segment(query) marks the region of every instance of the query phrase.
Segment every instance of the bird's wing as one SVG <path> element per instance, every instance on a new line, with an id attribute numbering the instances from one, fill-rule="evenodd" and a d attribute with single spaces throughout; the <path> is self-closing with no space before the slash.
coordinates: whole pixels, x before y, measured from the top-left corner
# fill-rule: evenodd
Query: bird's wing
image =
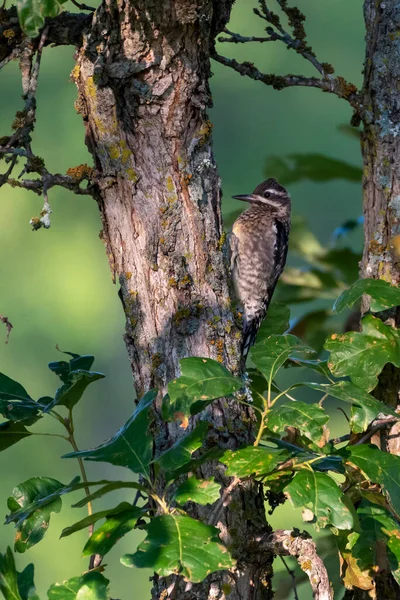
<path id="1" fill-rule="evenodd" d="M 256 312 L 245 320 L 242 335 L 242 353 L 244 362 L 251 347 L 255 343 L 257 334 L 262 322 L 265 317 L 277 283 L 285 265 L 288 247 L 287 243 L 289 224 L 276 220 L 274 224 L 276 234 L 276 238 L 274 246 L 274 266 L 275 264 L 274 276 L 267 289 L 264 301 Z"/>

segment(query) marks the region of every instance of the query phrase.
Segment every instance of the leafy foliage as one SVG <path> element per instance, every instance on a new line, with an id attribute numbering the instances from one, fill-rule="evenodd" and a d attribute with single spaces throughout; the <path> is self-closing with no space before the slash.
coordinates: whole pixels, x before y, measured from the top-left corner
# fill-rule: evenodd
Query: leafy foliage
<path id="1" fill-rule="evenodd" d="M 242 382 L 236 378 L 222 365 L 217 362 L 210 359 L 193 357 L 181 360 L 181 377 L 170 382 L 168 386 L 168 407 L 164 413 L 168 418 L 176 420 L 177 419 L 183 420 L 190 415 L 194 415 L 200 412 L 211 402 L 216 399 L 230 395 L 242 387 Z"/>
<path id="2" fill-rule="evenodd" d="M 325 347 L 331 354 L 328 365 L 332 373 L 337 376 L 349 376 L 352 382 L 363 389 L 370 391 L 376 387 L 379 374 L 387 363 L 391 363 L 398 367 L 400 366 L 400 336 L 398 332 L 389 326 L 385 325 L 381 320 L 371 315 L 367 315 L 362 320 L 362 332 L 351 332 L 339 335 L 335 334 L 326 342 Z"/>
<path id="3" fill-rule="evenodd" d="M 28 36 L 33 38 L 37 36 L 44 25 L 45 19 L 47 17 L 54 17 L 58 15 L 61 10 L 61 5 L 67 0 L 17 0 L 17 7 L 19 22 L 24 33 Z"/>
<path id="4" fill-rule="evenodd" d="M 345 584 L 370 590 L 371 576 L 379 564 L 376 548 L 384 548 L 386 559 L 396 581 L 400 581 L 400 486 L 399 482 L 400 458 L 384 452 L 368 442 L 378 422 L 394 423 L 399 418 L 396 411 L 380 402 L 370 394 L 385 363 L 399 364 L 399 333 L 370 314 L 363 318 L 361 331 L 331 336 L 325 345 L 329 356 L 324 360 L 308 356 L 313 350 L 298 337 L 288 333 L 289 313 L 287 307 L 275 304 L 251 353 L 254 368 L 249 370 L 250 382 L 235 376 L 216 361 L 200 358 L 183 359 L 181 376 L 170 382 L 167 395 L 162 401 L 161 413 L 166 421 L 179 423 L 183 435 L 170 447 L 154 457 L 152 424 L 156 415 L 154 404 L 158 391 L 151 390 L 140 400 L 132 416 L 111 439 L 92 449 L 78 450 L 75 442 L 72 413 L 89 383 L 100 375 L 92 371 L 93 357 L 69 353 L 71 360 L 50 363 L 50 368 L 62 381 L 54 397 L 31 398 L 23 386 L 4 375 L 0 376 L 0 412 L 6 420 L 0 426 L 0 451 L 34 433 L 29 429 L 40 418 L 55 419 L 67 429 L 65 439 L 75 449 L 65 457 L 79 460 L 82 470 L 86 459 L 126 467 L 131 476 L 127 481 L 107 480 L 92 482 L 73 480 L 68 486 L 47 477 L 33 477 L 15 487 L 8 501 L 10 512 L 6 523 L 15 523 L 17 530 L 15 550 L 22 553 L 42 539 L 49 525 L 51 513 L 60 511 L 63 496 L 83 489 L 86 494 L 72 506 L 79 507 L 89 505 L 117 490 L 128 496 L 118 504 L 76 520 L 62 531 L 62 538 L 88 527 L 93 527 L 82 554 L 102 560 L 121 538 L 137 527 L 146 531 L 146 539 L 131 553 L 120 559 L 127 566 L 151 568 L 160 575 L 179 574 L 196 584 L 215 571 L 232 568 L 234 560 L 220 539 L 218 530 L 186 514 L 187 506 L 220 503 L 225 501 L 221 484 L 213 479 L 199 479 L 197 468 L 218 460 L 226 478 L 233 477 L 232 485 L 253 479 L 264 490 L 272 509 L 286 498 L 302 512 L 304 521 L 314 523 L 317 528 L 330 528 L 335 534 L 343 561 Z M 212 422 L 205 417 L 193 422 L 192 418 L 213 401 L 227 395 L 256 412 L 254 443 L 235 449 L 216 445 Z M 99 571 L 93 570 L 49 588 L 48 599 L 108 599 L 108 582 Z M 6 599 L 37 600 L 31 566 L 17 574 L 11 550 L 0 556 L 0 590 Z M 371 296 L 373 306 L 380 309 L 398 302 L 397 291 L 390 286 L 365 283 L 355 283 L 336 303 L 338 310 L 352 306 L 364 291 Z M 329 396 L 350 405 L 349 436 L 329 440 L 329 414 L 326 410 Z M 286 389 L 280 390 L 283 369 L 305 371 L 305 381 L 295 382 Z M 243 391 L 246 384 L 254 395 L 252 403 Z M 303 390 L 302 401 L 292 396 Z M 138 473 L 141 477 L 140 483 L 133 479 Z"/>
<path id="5" fill-rule="evenodd" d="M 364 279 L 359 279 L 352 286 L 341 294 L 334 304 L 333 309 L 338 312 L 342 312 L 346 308 L 350 308 L 365 294 L 371 295 L 371 312 L 377 312 L 382 311 L 394 306 L 400 305 L 400 289 L 390 284 L 384 280 Z"/>
<path id="6" fill-rule="evenodd" d="M 34 566 L 30 564 L 20 573 L 17 572 L 13 554 L 11 548 L 8 547 L 4 555 L 0 553 L 0 590 L 6 600 L 40 600 L 36 593 L 33 579 L 34 577 Z"/>
<path id="7" fill-rule="evenodd" d="M 145 528 L 147 532 L 146 540 L 138 547 L 136 554 L 123 556 L 121 562 L 127 566 L 145 567 L 154 569 L 158 574 L 164 576 L 174 573 L 179 573 L 192 582 L 199 582 L 212 572 L 230 568 L 235 564 L 226 548 L 221 544 L 218 536 L 219 530 L 187 516 L 172 515 L 162 515 L 153 519 Z"/>
<path id="8" fill-rule="evenodd" d="M 344 495 L 334 480 L 328 475 L 324 473 L 316 472 L 306 469 L 297 473 L 285 490 L 295 508 L 302 508 L 311 509 L 312 513 L 312 518 L 305 517 L 307 521 L 315 520 L 317 527 L 324 527 L 331 524 L 339 529 L 351 529 L 353 525 L 353 518 L 352 513 L 346 504 Z"/>
<path id="9" fill-rule="evenodd" d="M 79 577 L 72 578 L 60 584 L 57 583 L 51 586 L 48 592 L 48 600 L 108 600 L 109 596 L 107 591 L 109 581 L 100 573 L 96 571 L 90 571 Z"/>
<path id="10" fill-rule="evenodd" d="M 151 408 L 157 392 L 152 390 L 143 397 L 132 416 L 111 440 L 94 449 L 70 453 L 64 456 L 64 458 L 83 458 L 87 460 L 106 462 L 119 466 L 127 467 L 135 473 L 139 473 L 149 480 L 150 476 L 148 468 L 152 457 L 152 439 L 148 432 L 148 429 L 151 422 Z"/>

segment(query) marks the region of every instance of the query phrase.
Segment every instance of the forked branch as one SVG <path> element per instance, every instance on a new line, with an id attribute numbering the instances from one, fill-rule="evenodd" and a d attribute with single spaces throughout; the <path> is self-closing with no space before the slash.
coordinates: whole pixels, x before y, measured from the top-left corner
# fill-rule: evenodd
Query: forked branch
<path id="1" fill-rule="evenodd" d="M 276 0 L 282 11 L 287 17 L 292 33 L 288 33 L 281 24 L 280 17 L 269 9 L 266 0 L 259 0 L 260 9 L 254 8 L 254 13 L 268 24 L 265 28 L 267 36 L 252 36 L 246 37 L 227 29 L 223 30 L 229 37 L 221 37 L 217 40 L 224 43 L 247 43 L 256 42 L 261 43 L 278 41 L 284 43 L 288 48 L 292 49 L 310 63 L 319 73 L 319 77 L 310 77 L 290 74 L 282 76 L 271 74 L 262 73 L 253 63 L 245 62 L 240 63 L 235 60 L 221 55 L 215 51 L 211 56 L 217 61 L 242 75 L 270 86 L 278 90 L 293 86 L 314 87 L 336 95 L 347 100 L 352 107 L 356 109 L 357 113 L 361 113 L 361 104 L 360 95 L 355 85 L 346 81 L 342 76 L 333 77 L 334 69 L 331 64 L 319 61 L 311 47 L 307 43 L 304 25 L 305 17 L 297 7 L 289 7 L 286 0 Z"/>

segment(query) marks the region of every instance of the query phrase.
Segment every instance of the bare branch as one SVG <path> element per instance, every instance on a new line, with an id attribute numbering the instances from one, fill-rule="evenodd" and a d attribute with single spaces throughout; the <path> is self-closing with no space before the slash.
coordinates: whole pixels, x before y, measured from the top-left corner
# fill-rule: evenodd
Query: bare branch
<path id="1" fill-rule="evenodd" d="M 62 12 L 57 17 L 46 19 L 45 28 L 48 28 L 48 34 L 45 43 L 46 46 L 51 45 L 57 46 L 64 45 L 70 45 L 79 47 L 82 43 L 82 38 L 83 34 L 90 26 L 92 19 L 92 14 Z M 40 37 L 29 40 L 23 33 L 19 24 L 16 7 L 12 7 L 2 10 L 0 26 L 0 69 L 4 66 L 11 60 L 18 57 L 27 43 L 35 50 L 40 42 Z"/>
<path id="2" fill-rule="evenodd" d="M 299 75 L 293 75 L 279 76 L 261 73 L 252 63 L 247 62 L 239 63 L 234 59 L 227 58 L 215 52 L 212 56 L 215 60 L 239 73 L 252 79 L 260 81 L 278 90 L 293 86 L 314 87 L 336 95 L 347 100 L 360 113 L 360 96 L 356 87 L 339 76 L 333 78 L 334 68 L 328 63 L 320 62 L 312 49 L 306 42 L 306 34 L 303 23 L 306 18 L 297 7 L 289 7 L 286 0 L 276 0 L 282 10 L 286 15 L 292 31 L 292 36 L 283 28 L 278 15 L 274 13 L 268 8 L 266 0 L 259 0 L 260 9 L 254 9 L 254 13 L 269 24 L 265 29 L 268 36 L 261 37 L 253 36 L 245 37 L 224 28 L 224 32 L 230 37 L 220 37 L 218 41 L 222 42 L 239 43 L 257 42 L 261 43 L 275 41 L 283 42 L 286 46 L 302 56 L 317 70 L 321 77 L 307 77 Z"/>
<path id="3" fill-rule="evenodd" d="M 255 540 L 259 544 L 259 548 L 265 551 L 270 551 L 279 556 L 294 556 L 302 570 L 306 573 L 309 578 L 315 600 L 333 600 L 333 593 L 330 585 L 329 578 L 326 568 L 322 560 L 318 555 L 316 550 L 316 546 L 311 537 L 305 532 L 301 533 L 297 530 L 277 530 L 273 533 Z"/>
<path id="4" fill-rule="evenodd" d="M 8 318 L 8 317 L 5 316 L 0 314 L 0 321 L 4 324 L 5 324 L 7 331 L 5 343 L 7 344 L 8 343 L 10 334 L 13 327 Z"/>
<path id="5" fill-rule="evenodd" d="M 360 106 L 360 97 L 355 86 L 340 77 L 333 78 L 331 77 L 323 79 L 290 74 L 283 76 L 279 76 L 272 74 L 264 74 L 255 67 L 253 63 L 245 62 L 239 63 L 234 59 L 229 59 L 214 52 L 211 57 L 218 62 L 234 70 L 242 75 L 270 86 L 277 90 L 281 90 L 288 87 L 298 86 L 303 87 L 314 87 L 326 92 L 334 94 L 341 98 L 346 99 L 355 109 L 359 110 Z"/>

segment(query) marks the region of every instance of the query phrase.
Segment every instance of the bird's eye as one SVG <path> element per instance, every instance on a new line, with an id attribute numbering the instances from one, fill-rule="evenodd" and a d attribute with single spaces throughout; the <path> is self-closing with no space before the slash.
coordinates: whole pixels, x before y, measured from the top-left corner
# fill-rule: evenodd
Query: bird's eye
<path id="1" fill-rule="evenodd" d="M 264 195 L 265 198 L 270 198 L 271 195 L 270 192 L 266 192 Z"/>

